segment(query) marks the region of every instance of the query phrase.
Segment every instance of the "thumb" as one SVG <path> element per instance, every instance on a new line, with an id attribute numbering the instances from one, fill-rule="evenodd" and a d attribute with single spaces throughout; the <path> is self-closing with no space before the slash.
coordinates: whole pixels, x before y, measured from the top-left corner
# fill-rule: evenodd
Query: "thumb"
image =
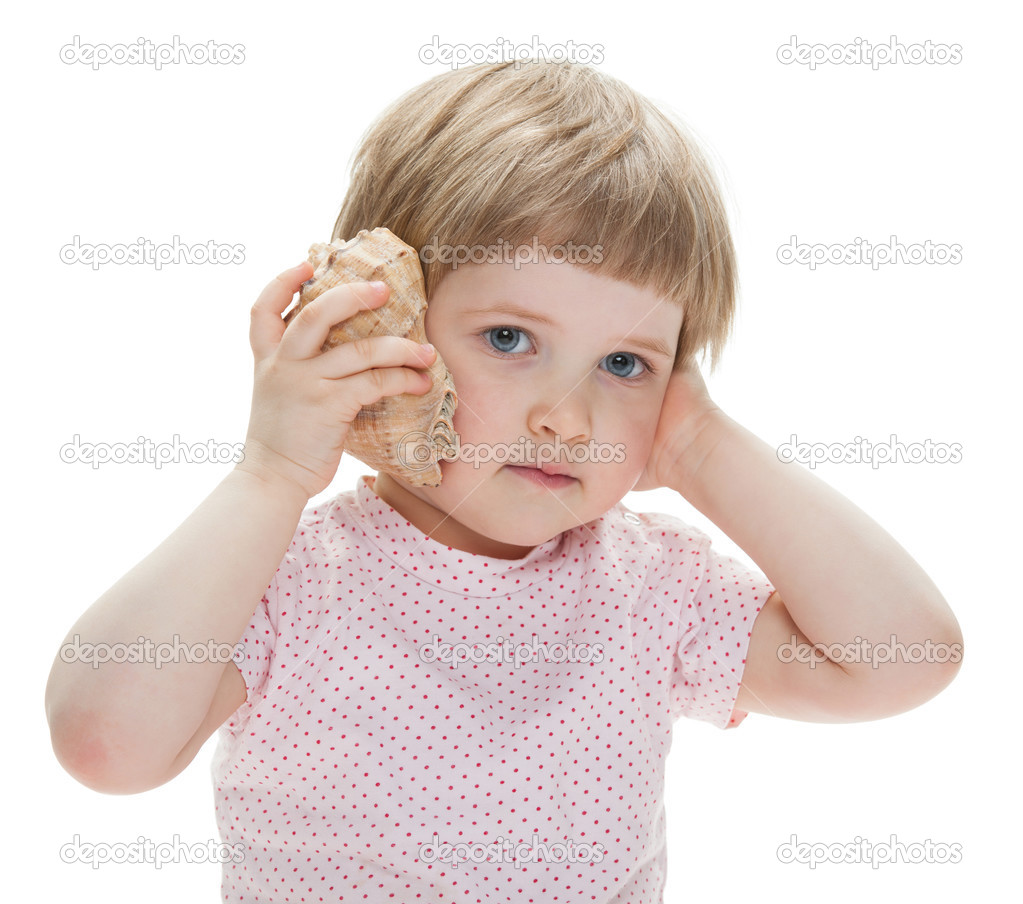
<path id="1" fill-rule="evenodd" d="M 312 276 L 314 267 L 307 261 L 276 276 L 262 291 L 251 309 L 250 344 L 257 362 L 273 353 L 280 342 L 286 326 L 281 316 L 302 284 Z"/>

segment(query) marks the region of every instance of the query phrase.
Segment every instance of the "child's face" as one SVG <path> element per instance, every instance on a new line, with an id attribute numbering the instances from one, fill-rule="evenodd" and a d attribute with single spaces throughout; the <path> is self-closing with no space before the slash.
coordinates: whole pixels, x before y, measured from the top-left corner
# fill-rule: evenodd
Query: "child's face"
<path id="1" fill-rule="evenodd" d="M 439 463 L 444 480 L 438 488 L 412 487 L 385 474 L 378 475 L 374 490 L 413 524 L 447 546 L 485 555 L 516 559 L 564 530 L 597 518 L 618 503 L 635 484 L 647 462 L 682 323 L 682 308 L 645 290 L 562 263 L 543 262 L 516 266 L 509 263 L 468 264 L 446 275 L 430 299 L 425 330 L 453 376 L 459 398 L 454 420 L 464 455 L 459 461 Z M 573 478 L 563 486 L 545 486 L 530 477 L 536 463 L 558 466 Z M 489 450 L 489 459 L 475 466 L 465 447 Z M 554 458 L 557 441 L 574 453 Z M 506 457 L 512 447 L 521 453 L 520 459 Z M 527 316 L 546 317 L 551 323 L 540 323 Z M 588 447 L 595 451 L 576 462 Z"/>

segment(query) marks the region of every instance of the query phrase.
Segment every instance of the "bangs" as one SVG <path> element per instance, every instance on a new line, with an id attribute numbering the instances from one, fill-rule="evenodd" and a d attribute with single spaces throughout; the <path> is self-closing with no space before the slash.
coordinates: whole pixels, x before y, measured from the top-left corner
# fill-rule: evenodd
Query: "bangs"
<path id="1" fill-rule="evenodd" d="M 428 296 L 453 267 L 529 246 L 593 273 L 651 290 L 668 302 L 684 306 L 676 366 L 709 349 L 712 365 L 717 362 L 732 324 L 737 286 L 733 245 L 717 183 L 696 140 L 677 122 L 619 81 L 584 66 L 568 63 L 519 62 L 473 67 L 439 75 L 402 97 L 370 128 L 354 158 L 351 184 L 331 238 L 351 238 L 361 229 L 385 226 L 420 252 Z"/>

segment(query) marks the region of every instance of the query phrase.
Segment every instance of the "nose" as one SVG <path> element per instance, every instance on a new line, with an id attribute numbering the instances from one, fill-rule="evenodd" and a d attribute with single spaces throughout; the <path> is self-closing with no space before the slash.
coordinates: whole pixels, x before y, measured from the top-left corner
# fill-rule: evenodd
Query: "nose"
<path id="1" fill-rule="evenodd" d="M 590 401 L 587 397 L 587 380 L 558 379 L 549 373 L 541 382 L 527 417 L 527 426 L 536 436 L 546 431 L 559 437 L 564 443 L 589 441 L 592 429 Z"/>

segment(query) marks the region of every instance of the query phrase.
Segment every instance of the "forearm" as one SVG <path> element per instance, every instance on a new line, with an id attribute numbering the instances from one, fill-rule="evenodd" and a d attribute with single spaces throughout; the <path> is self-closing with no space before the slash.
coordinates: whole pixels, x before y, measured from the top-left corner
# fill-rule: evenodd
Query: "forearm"
<path id="1" fill-rule="evenodd" d="M 925 572 L 888 533 L 851 502 L 801 466 L 780 462 L 774 449 L 717 409 L 703 418 L 702 425 L 675 465 L 672 487 L 710 519 L 747 553 L 775 586 L 795 623 L 813 644 L 852 644 L 858 637 L 873 643 L 889 643 L 893 634 L 900 643 L 962 643 L 960 629 L 949 606 Z M 866 677 L 872 669 L 868 663 L 842 664 L 848 672 Z"/>
<path id="2" fill-rule="evenodd" d="M 235 468 L 160 546 L 98 599 L 73 625 L 64 643 L 99 644 L 123 644 L 138 650 L 140 638 L 155 646 L 195 649 L 214 643 L 233 647 L 239 640 L 291 540 L 306 499 L 301 493 L 268 483 L 253 474 Z M 95 668 L 91 662 L 64 661 L 58 653 L 52 667 L 46 693 L 47 715 L 58 756 L 65 762 L 77 763 L 84 773 L 100 774 L 121 768 L 161 775 L 204 720 L 227 662 L 188 662 L 184 655 L 170 662 L 105 662 Z"/>

